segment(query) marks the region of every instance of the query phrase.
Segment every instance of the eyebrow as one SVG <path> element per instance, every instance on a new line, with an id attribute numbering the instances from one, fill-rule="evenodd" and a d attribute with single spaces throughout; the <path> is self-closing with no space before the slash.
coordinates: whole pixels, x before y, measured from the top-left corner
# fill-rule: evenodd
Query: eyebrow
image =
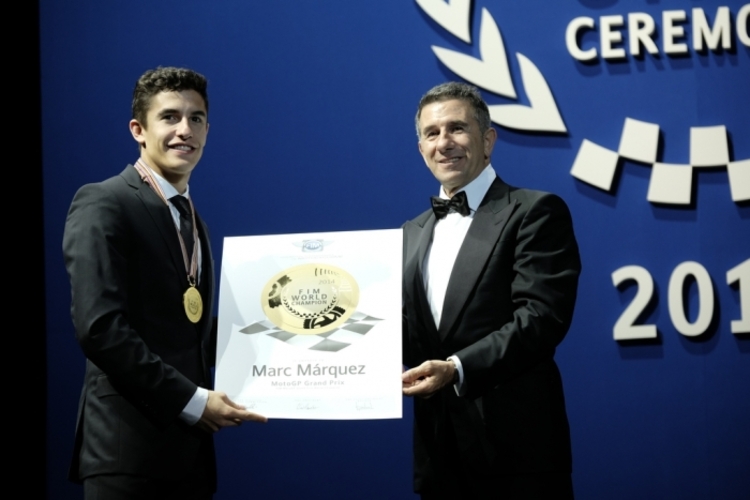
<path id="1" fill-rule="evenodd" d="M 181 112 L 176 109 L 164 109 L 159 111 L 157 115 L 160 118 L 167 115 L 178 114 Z M 206 112 L 202 110 L 197 110 L 189 114 L 192 116 L 199 116 L 206 117 Z"/>
<path id="2" fill-rule="evenodd" d="M 454 120 L 447 123 L 446 126 L 450 127 L 458 125 L 468 127 L 469 123 L 463 120 Z M 430 124 L 422 129 L 422 134 L 424 134 L 430 131 L 440 127 L 436 125 Z"/>
<path id="3" fill-rule="evenodd" d="M 157 113 L 157 117 L 162 117 L 167 115 L 176 114 L 178 111 L 175 109 L 162 109 Z"/>

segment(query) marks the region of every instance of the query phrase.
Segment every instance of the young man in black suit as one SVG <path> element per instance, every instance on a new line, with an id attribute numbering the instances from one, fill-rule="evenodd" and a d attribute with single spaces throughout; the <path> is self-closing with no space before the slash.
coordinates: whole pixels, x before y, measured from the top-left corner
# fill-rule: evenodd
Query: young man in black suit
<path id="1" fill-rule="evenodd" d="M 130 131 L 140 146 L 140 158 L 116 177 L 82 187 L 75 195 L 66 221 L 63 250 L 72 290 L 72 315 L 77 338 L 88 362 L 79 408 L 74 455 L 70 475 L 74 481 L 84 481 L 85 499 L 210 499 L 217 485 L 212 433 L 222 428 L 266 419 L 230 401 L 225 394 L 212 391 L 210 373 L 215 357 L 214 270 L 207 228 L 194 210 L 187 183 L 202 155 L 208 132 L 207 81 L 202 75 L 184 68 L 161 67 L 141 75 L 134 90 Z"/>
<path id="2" fill-rule="evenodd" d="M 440 196 L 433 198 L 433 208 L 404 225 L 404 363 L 412 368 L 403 373 L 403 394 L 415 398 L 414 442 L 415 490 L 426 499 L 488 498 L 559 499 L 572 498 L 570 438 L 560 374 L 552 356 L 571 324 L 581 264 L 569 212 L 564 202 L 556 195 L 508 186 L 496 174 L 489 162 L 496 138 L 487 107 L 476 88 L 465 84 L 449 83 L 436 86 L 421 98 L 416 117 L 420 153 L 440 185 Z"/>

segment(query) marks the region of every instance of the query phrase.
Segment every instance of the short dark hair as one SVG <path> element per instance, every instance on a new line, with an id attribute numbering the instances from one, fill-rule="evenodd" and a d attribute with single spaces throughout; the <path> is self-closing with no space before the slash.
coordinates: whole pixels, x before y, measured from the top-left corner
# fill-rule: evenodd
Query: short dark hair
<path id="1" fill-rule="evenodd" d="M 482 98 L 479 90 L 475 87 L 466 83 L 454 82 L 446 82 L 432 88 L 426 93 L 420 99 L 415 119 L 415 122 L 418 138 L 421 138 L 421 132 L 419 128 L 419 122 L 422 110 L 426 106 L 435 102 L 439 102 L 456 99 L 464 101 L 470 104 L 474 112 L 474 117 L 479 124 L 480 132 L 483 135 L 491 126 L 489 111 L 487 105 Z"/>
<path id="2" fill-rule="evenodd" d="M 162 92 L 193 90 L 200 94 L 204 101 L 206 109 L 208 112 L 207 80 L 203 75 L 187 68 L 165 67 L 160 66 L 155 69 L 148 70 L 139 78 L 133 91 L 132 110 L 132 118 L 138 121 L 142 126 L 146 126 L 147 113 L 150 107 L 152 97 Z"/>

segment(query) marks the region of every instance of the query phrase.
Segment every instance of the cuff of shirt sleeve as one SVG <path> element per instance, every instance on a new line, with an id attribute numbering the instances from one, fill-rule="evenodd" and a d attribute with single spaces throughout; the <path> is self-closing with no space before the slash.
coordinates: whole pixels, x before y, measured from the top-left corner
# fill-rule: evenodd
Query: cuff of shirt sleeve
<path id="1" fill-rule="evenodd" d="M 458 373 L 458 380 L 454 385 L 454 389 L 458 396 L 463 396 L 466 392 L 464 381 L 464 374 L 462 365 L 460 359 L 455 355 L 453 355 L 447 358 L 447 360 L 452 361 L 455 365 L 456 369 Z"/>
<path id="2" fill-rule="evenodd" d="M 206 407 L 208 399 L 208 390 L 199 386 L 192 397 L 179 416 L 179 418 L 189 425 L 194 425 L 199 421 Z"/>

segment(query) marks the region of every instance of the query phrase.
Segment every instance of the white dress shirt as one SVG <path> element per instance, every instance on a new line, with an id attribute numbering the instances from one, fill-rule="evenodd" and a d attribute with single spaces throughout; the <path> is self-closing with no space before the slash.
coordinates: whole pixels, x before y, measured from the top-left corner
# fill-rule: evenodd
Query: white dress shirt
<path id="1" fill-rule="evenodd" d="M 178 417 L 189 425 L 194 425 L 200 420 L 208 400 L 208 390 L 201 387 L 197 387 L 196 391 Z M 167 200 L 171 215 L 178 232 L 180 225 L 180 214 L 176 207 L 168 200 L 173 197 L 180 194 L 174 186 L 149 167 L 154 177 L 159 184 Z M 201 273 L 201 250 L 199 239 L 195 244 L 198 250 L 198 277 Z M 189 199 L 189 184 L 182 196 Z"/>
<path id="2" fill-rule="evenodd" d="M 424 286 L 435 324 L 439 329 L 447 288 L 457 256 L 479 205 L 497 176 L 492 166 L 488 165 L 475 179 L 457 192 L 465 191 L 471 213 L 466 217 L 452 210 L 442 219 L 436 221 L 430 245 L 426 253 L 423 268 Z M 463 394 L 464 375 L 460 359 L 454 355 L 447 358 L 454 362 L 459 374 L 459 380 L 454 387 L 459 395 Z M 443 199 L 449 199 L 441 185 L 439 196 Z"/>

